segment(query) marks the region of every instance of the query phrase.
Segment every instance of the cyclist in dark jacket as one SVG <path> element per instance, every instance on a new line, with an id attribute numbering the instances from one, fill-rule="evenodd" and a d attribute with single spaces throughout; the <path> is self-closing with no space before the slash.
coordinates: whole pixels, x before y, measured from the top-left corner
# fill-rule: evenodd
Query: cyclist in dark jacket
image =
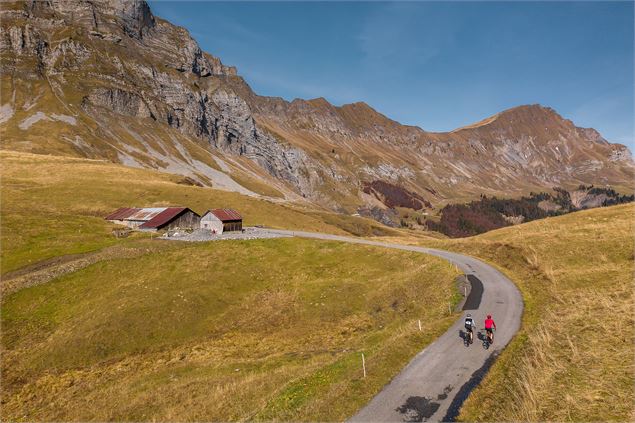
<path id="1" fill-rule="evenodd" d="M 470 343 L 474 342 L 473 341 L 473 329 L 477 327 L 473 319 L 469 313 L 468 313 L 465 319 L 465 327 L 468 332 L 469 340 Z"/>

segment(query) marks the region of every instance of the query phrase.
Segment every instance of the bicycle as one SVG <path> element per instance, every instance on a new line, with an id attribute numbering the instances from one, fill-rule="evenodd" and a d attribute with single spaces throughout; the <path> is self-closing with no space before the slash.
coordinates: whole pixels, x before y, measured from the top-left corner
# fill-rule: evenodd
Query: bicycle
<path id="1" fill-rule="evenodd" d="M 466 329 L 466 331 L 464 334 L 464 344 L 466 347 L 470 347 L 468 346 L 473 343 L 473 330 L 470 330 Z"/>
<path id="2" fill-rule="evenodd" d="M 493 342 L 493 332 L 495 329 L 491 328 L 493 329 L 486 329 L 486 333 L 483 342 L 483 347 L 486 349 L 490 348 L 489 347 Z"/>

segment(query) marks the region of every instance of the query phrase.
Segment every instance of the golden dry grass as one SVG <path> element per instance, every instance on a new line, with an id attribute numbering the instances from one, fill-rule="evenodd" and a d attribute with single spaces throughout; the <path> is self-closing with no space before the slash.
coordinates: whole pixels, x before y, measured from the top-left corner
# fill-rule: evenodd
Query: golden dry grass
<path id="1" fill-rule="evenodd" d="M 2 307 L 3 420 L 22 421 L 132 420 L 221 421 L 248 420 L 342 420 L 356 411 L 401 369 L 413 355 L 445 330 L 457 316 L 447 316 L 447 304 L 454 291 L 455 270 L 442 260 L 413 253 L 339 243 L 294 239 L 188 244 L 136 258 L 104 261 L 46 284 L 24 289 L 5 298 Z M 368 378 L 362 379 L 360 354 L 366 354 Z M 419 332 L 415 320 L 421 318 L 425 331 Z"/>
<path id="2" fill-rule="evenodd" d="M 461 420 L 540 421 L 631 421 L 634 416 L 634 386 L 635 376 L 634 355 L 635 335 L 633 278 L 634 262 L 634 204 L 585 211 L 502 229 L 464 240 L 444 241 L 436 246 L 465 252 L 493 263 L 517 283 L 523 294 L 526 307 L 521 331 L 500 357 L 483 382 L 466 401 L 460 416 Z"/>
<path id="3" fill-rule="evenodd" d="M 263 330 L 273 322 L 259 316 L 265 315 L 285 324 L 285 316 L 275 312 L 303 301 L 303 292 L 287 286 L 242 297 L 247 307 L 235 309 L 237 318 L 228 320 L 241 329 L 252 325 L 255 332 L 243 331 L 216 339 L 195 336 L 167 346 L 126 350 L 115 356 L 95 355 L 100 359 L 73 366 L 55 361 L 69 356 L 62 347 L 73 336 L 84 335 L 68 327 L 53 339 L 47 338 L 48 320 L 17 319 L 7 327 L 5 317 L 12 311 L 3 304 L 3 328 L 13 330 L 9 343 L 22 338 L 27 348 L 3 352 L 3 377 L 15 378 L 7 413 L 13 419 L 117 419 L 208 419 L 207 415 L 219 419 L 342 419 L 371 396 L 436 332 L 427 332 L 425 340 L 412 335 L 406 319 L 396 320 L 389 337 L 384 328 L 370 327 L 364 313 L 355 313 L 309 338 L 297 338 L 313 346 L 310 352 L 299 350 L 295 333 L 287 339 Z M 419 236 L 392 241 L 419 243 L 464 252 L 493 263 L 519 285 L 526 302 L 522 329 L 465 404 L 460 417 L 465 420 L 631 420 L 633 416 L 634 345 L 633 298 L 633 205 L 622 205 L 537 221 L 462 240 L 435 240 Z M 225 192 L 176 184 L 177 177 L 95 161 L 2 152 L 2 212 L 3 272 L 51 257 L 98 249 L 117 241 L 109 235 L 110 226 L 99 217 L 119 205 L 181 203 L 191 205 L 198 211 L 221 202 L 245 212 L 248 223 L 264 223 L 272 226 L 341 233 L 372 234 L 375 229 L 364 220 L 284 206 Z M 367 333 L 370 377 L 364 382 L 358 379 L 358 350 L 337 352 L 338 340 L 355 338 Z M 107 262 L 24 292 L 41 293 L 61 284 L 80 284 L 100 279 L 91 275 Z M 54 366 L 24 358 L 48 342 Z M 387 271 L 385 266 L 373 274 L 372 280 L 381 280 Z M 52 291 L 42 298 L 63 297 L 64 290 Z M 336 349 L 320 348 L 326 339 L 335 342 Z M 132 261 L 116 261 L 116 266 L 126 269 Z M 407 290 L 398 294 L 401 299 L 417 294 Z M 95 343 L 109 352 L 107 340 Z M 262 310 L 258 317 L 249 317 L 252 310 Z M 364 253 L 350 259 L 362 263 Z M 300 277 L 311 281 L 311 274 L 300 273 Z M 362 267 L 359 283 L 366 283 Z M 263 399 L 257 394 L 265 391 L 271 394 Z M 121 280 L 108 276 L 116 286 Z M 280 366 L 266 366 L 271 359 Z M 356 400 L 347 403 L 351 391 Z M 387 365 L 372 369 L 379 362 Z M 108 414 L 108 404 L 115 404 Z"/>
<path id="4" fill-rule="evenodd" d="M 102 250 L 86 266 L 46 282 L 10 293 L 2 297 L 2 420 L 35 420 L 343 420 L 371 398 L 417 352 L 441 333 L 456 317 L 447 315 L 447 302 L 453 300 L 455 269 L 440 260 L 416 254 L 370 247 L 294 239 L 184 244 L 137 238 L 115 239 L 102 216 L 117 207 L 129 205 L 187 205 L 198 211 L 220 206 L 238 208 L 247 223 L 336 233 L 381 234 L 384 230 L 372 222 L 178 183 L 181 177 L 116 165 L 102 161 L 6 152 L 2 152 L 2 271 L 30 271 L 25 266 L 73 254 Z M 369 377 L 361 379 L 360 352 L 366 352 Z M 415 323 L 419 318 L 426 323 L 420 333 Z M 124 252 L 135 250 L 134 258 Z"/>

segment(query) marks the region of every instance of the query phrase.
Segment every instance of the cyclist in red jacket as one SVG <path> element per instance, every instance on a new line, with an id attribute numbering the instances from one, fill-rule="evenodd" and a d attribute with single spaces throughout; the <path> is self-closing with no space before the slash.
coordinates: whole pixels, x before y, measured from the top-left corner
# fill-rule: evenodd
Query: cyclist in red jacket
<path id="1" fill-rule="evenodd" d="M 484 323 L 485 323 L 485 327 L 487 335 L 489 339 L 489 343 L 493 343 L 493 330 L 496 330 L 496 325 L 491 315 L 487 315 L 487 318 Z"/>

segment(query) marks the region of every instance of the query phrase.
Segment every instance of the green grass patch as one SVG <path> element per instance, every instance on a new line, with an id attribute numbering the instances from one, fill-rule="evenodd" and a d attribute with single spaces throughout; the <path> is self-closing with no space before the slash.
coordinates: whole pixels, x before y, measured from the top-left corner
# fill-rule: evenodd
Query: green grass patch
<path id="1" fill-rule="evenodd" d="M 454 316 L 447 316 L 447 305 L 454 292 L 455 269 L 441 260 L 420 254 L 366 246 L 291 238 L 249 241 L 188 244 L 131 258 L 103 261 L 43 285 L 25 288 L 4 298 L 2 312 L 3 418 L 14 420 L 23 416 L 29 420 L 172 420 L 209 420 L 282 419 L 339 420 L 353 414 L 402 368 L 409 359 L 453 322 Z M 362 379 L 360 353 L 366 353 L 369 378 Z M 417 329 L 417 319 L 425 321 L 423 334 Z"/>

